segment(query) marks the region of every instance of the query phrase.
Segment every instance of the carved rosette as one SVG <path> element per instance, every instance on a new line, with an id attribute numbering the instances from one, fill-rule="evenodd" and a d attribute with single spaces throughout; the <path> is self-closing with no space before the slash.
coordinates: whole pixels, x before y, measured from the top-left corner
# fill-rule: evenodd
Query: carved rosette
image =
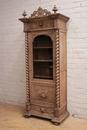
<path id="1" fill-rule="evenodd" d="M 29 60 L 28 62 L 29 58 L 28 51 L 29 53 L 28 46 L 28 33 L 25 33 L 25 45 L 26 59 L 26 84 L 27 98 L 27 102 L 31 101 L 30 100 L 30 94 L 29 81 Z"/>
<path id="2" fill-rule="evenodd" d="M 60 31 L 56 30 L 56 107 L 59 108 L 60 102 L 60 91 L 59 78 L 59 32 Z"/>

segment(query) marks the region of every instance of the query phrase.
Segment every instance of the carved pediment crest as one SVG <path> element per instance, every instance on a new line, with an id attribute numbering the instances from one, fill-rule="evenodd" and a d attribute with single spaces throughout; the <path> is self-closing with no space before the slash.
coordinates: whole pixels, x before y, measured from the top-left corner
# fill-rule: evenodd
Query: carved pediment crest
<path id="1" fill-rule="evenodd" d="M 34 18 L 39 17 L 47 16 L 51 14 L 52 13 L 46 10 L 47 9 L 43 9 L 40 7 L 39 6 L 38 10 L 33 12 L 33 14 L 31 14 L 30 18 Z"/>

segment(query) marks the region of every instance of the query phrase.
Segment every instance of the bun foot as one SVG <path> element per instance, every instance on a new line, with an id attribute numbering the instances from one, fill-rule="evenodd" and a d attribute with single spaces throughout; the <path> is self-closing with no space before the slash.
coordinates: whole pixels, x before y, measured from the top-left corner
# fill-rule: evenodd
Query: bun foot
<path id="1" fill-rule="evenodd" d="M 27 115 L 22 115 L 26 118 L 29 118 L 29 116 Z"/>
<path id="2" fill-rule="evenodd" d="M 53 122 L 54 125 L 58 126 L 60 124 L 57 122 Z"/>

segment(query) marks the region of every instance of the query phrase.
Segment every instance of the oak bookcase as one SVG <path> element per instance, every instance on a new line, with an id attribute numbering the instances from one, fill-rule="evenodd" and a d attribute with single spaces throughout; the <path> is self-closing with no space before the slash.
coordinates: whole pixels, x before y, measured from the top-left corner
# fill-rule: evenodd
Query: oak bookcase
<path id="1" fill-rule="evenodd" d="M 26 110 L 24 114 L 25 118 L 26 117 L 32 116 L 31 115 L 49 119 L 56 125 L 62 122 L 69 114 L 67 111 L 67 54 L 66 35 L 67 31 L 66 27 L 66 23 L 69 19 L 70 18 L 61 14 L 57 13 L 57 9 L 55 5 L 53 9 L 54 13 L 52 14 L 48 11 L 39 7 L 38 10 L 33 12 L 30 17 L 26 17 L 27 15 L 25 11 L 23 13 L 23 18 L 18 19 L 24 23 L 25 41 L 25 48 L 26 52 L 25 56 L 26 60 L 26 96 L 27 94 Z"/>

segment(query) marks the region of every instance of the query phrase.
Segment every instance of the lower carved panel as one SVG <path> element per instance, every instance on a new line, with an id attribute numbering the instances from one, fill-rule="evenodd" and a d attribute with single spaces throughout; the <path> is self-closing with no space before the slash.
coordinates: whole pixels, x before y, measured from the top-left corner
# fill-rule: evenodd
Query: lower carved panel
<path id="1" fill-rule="evenodd" d="M 51 85 L 49 87 L 49 84 L 44 85 L 44 86 L 41 84 L 32 84 L 32 86 L 31 93 L 32 91 L 31 98 L 31 104 L 35 105 L 39 105 L 49 107 L 55 107 L 55 86 Z"/>

